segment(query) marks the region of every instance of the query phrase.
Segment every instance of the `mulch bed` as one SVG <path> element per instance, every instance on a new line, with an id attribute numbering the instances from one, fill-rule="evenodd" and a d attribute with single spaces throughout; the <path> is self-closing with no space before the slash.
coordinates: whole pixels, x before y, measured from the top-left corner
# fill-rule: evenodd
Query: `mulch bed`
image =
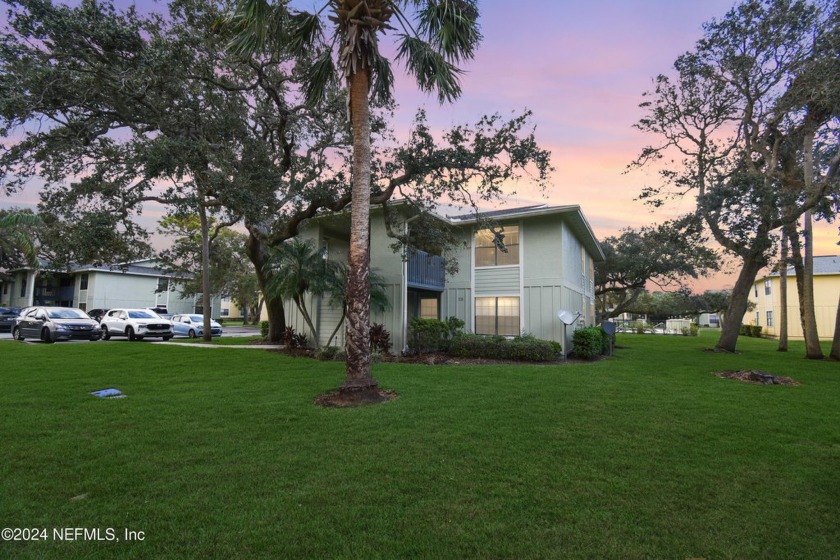
<path id="1" fill-rule="evenodd" d="M 315 404 L 323 407 L 334 408 L 344 408 L 368 405 L 395 399 L 398 395 L 395 391 L 383 389 L 377 390 L 378 398 L 363 400 L 354 399 L 350 400 L 344 398 L 338 389 L 318 396 L 314 400 Z"/>
<path id="2" fill-rule="evenodd" d="M 739 370 L 735 371 L 724 371 L 715 373 L 717 377 L 732 379 L 747 383 L 774 385 L 779 385 L 798 386 L 800 383 L 789 377 L 781 376 L 777 376 L 761 370 Z"/>

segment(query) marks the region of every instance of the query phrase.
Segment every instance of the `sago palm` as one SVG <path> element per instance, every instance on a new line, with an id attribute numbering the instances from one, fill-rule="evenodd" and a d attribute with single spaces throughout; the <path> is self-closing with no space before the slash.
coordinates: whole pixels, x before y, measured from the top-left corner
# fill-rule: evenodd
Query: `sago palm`
<path id="1" fill-rule="evenodd" d="M 420 89 L 430 92 L 436 91 L 440 102 L 455 100 L 461 93 L 458 63 L 473 57 L 480 38 L 476 0 L 328 0 L 315 14 L 290 8 L 288 1 L 242 0 L 230 21 L 237 34 L 231 46 L 238 52 L 248 54 L 273 49 L 299 56 L 308 71 L 306 97 L 308 104 L 318 103 L 330 83 L 340 78 L 346 82 L 353 140 L 352 173 L 351 233 L 349 256 L 346 347 L 348 373 L 340 392 L 343 398 L 360 402 L 378 399 L 377 383 L 371 374 L 369 343 L 370 292 L 369 283 L 369 229 L 371 182 L 371 132 L 369 103 L 371 96 L 390 99 L 393 76 L 389 61 L 380 53 L 379 38 L 392 31 L 397 43 L 397 58 L 416 79 Z"/>

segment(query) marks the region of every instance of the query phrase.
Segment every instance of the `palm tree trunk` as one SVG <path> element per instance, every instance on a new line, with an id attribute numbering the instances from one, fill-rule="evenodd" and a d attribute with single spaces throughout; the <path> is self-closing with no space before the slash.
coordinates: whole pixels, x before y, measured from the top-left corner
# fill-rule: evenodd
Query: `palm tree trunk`
<path id="1" fill-rule="evenodd" d="M 329 338 L 327 342 L 326 347 L 330 347 L 334 339 L 339 331 L 345 320 L 346 313 L 343 309 L 341 317 L 337 325 Z"/>
<path id="2" fill-rule="evenodd" d="M 310 331 L 310 333 L 313 338 L 313 344 L 316 349 L 319 347 L 318 342 L 318 334 L 313 321 L 304 300 L 305 294 L 298 294 L 292 299 L 297 307 Z"/>
<path id="3" fill-rule="evenodd" d="M 729 306 L 726 316 L 726 321 L 722 325 L 720 338 L 715 347 L 715 351 L 728 352 L 735 352 L 741 325 L 748 306 L 749 292 L 759 271 L 766 263 L 765 259 L 755 255 L 750 255 L 743 258 L 743 265 L 731 295 Z"/>
<path id="4" fill-rule="evenodd" d="M 788 257 L 788 242 L 786 233 L 783 230 L 781 239 L 780 276 L 780 301 L 779 324 L 779 342 L 777 350 L 781 352 L 788 352 L 788 309 L 787 305 L 788 297 L 787 283 Z"/>
<path id="5" fill-rule="evenodd" d="M 371 372 L 369 340 L 370 300 L 369 294 L 370 256 L 370 218 L 371 156 L 370 140 L 371 130 L 368 93 L 370 85 L 368 69 L 363 66 L 349 77 L 349 90 L 352 133 L 353 137 L 351 228 L 348 262 L 346 335 L 345 348 L 347 357 L 345 382 L 340 389 L 341 396 L 349 401 L 363 402 L 379 400 L 378 384 Z"/>

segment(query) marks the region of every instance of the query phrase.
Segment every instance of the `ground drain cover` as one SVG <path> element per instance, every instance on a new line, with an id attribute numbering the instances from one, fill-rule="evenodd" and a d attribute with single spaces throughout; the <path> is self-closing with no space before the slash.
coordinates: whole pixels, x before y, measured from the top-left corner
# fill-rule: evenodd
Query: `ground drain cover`
<path id="1" fill-rule="evenodd" d="M 91 395 L 101 398 L 113 399 L 120 398 L 125 398 L 127 395 L 124 394 L 119 390 L 115 388 L 109 388 L 96 391 L 90 392 Z"/>

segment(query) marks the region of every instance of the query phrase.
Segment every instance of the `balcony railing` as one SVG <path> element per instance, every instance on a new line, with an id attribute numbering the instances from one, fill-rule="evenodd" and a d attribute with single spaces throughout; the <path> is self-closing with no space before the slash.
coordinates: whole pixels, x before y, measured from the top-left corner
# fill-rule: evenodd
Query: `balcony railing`
<path id="1" fill-rule="evenodd" d="M 420 250 L 410 249 L 408 260 L 408 274 L 407 283 L 408 287 L 440 291 L 444 290 L 445 282 L 445 262 L 443 257 L 432 255 Z"/>

